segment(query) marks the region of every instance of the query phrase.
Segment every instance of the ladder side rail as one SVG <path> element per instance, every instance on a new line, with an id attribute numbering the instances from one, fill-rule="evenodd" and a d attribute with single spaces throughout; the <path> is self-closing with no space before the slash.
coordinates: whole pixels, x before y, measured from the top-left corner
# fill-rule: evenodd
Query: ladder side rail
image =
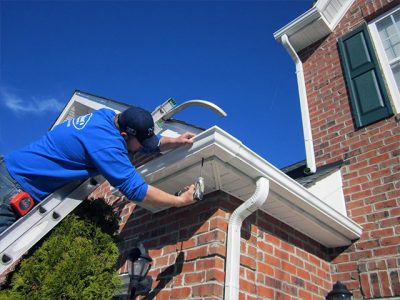
<path id="1" fill-rule="evenodd" d="M 102 183 L 104 182 L 104 178 L 99 175 L 95 177 L 96 181 L 94 184 L 93 179 L 89 179 L 80 185 L 65 198 L 60 201 L 56 198 L 51 198 L 49 202 L 54 206 L 47 214 L 40 216 L 40 220 L 33 226 L 18 236 L 16 240 L 8 245 L 6 249 L 0 253 L 0 274 L 4 272 L 10 265 L 18 259 L 52 229 L 81 203 L 92 192 Z M 17 227 L 16 229 L 21 229 Z"/>
<path id="2" fill-rule="evenodd" d="M 27 230 L 32 227 L 46 215 L 52 211 L 63 199 L 82 183 L 82 182 L 74 182 L 60 189 L 47 197 L 41 202 L 34 206 L 34 208 L 30 211 L 22 218 L 20 218 L 8 228 L 0 235 L 0 253 L 4 251 L 5 248 L 16 240 L 23 233 Z"/>

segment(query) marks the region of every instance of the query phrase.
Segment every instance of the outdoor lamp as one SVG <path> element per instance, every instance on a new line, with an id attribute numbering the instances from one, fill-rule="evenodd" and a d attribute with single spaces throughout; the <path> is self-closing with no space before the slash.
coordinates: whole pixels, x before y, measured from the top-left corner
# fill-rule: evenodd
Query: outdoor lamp
<path id="1" fill-rule="evenodd" d="M 346 285 L 343 284 L 339 281 L 337 281 L 336 284 L 333 285 L 333 289 L 330 291 L 326 297 L 326 300 L 351 300 L 353 295 L 347 288 Z"/>
<path id="2" fill-rule="evenodd" d="M 132 250 L 128 256 L 127 261 L 127 265 L 128 273 L 131 279 L 131 286 L 132 284 L 131 293 L 131 297 L 134 297 L 139 287 L 140 287 L 141 292 L 145 291 L 149 291 L 151 288 L 152 280 L 146 276 L 151 267 L 152 259 L 149 255 L 147 251 L 141 242 L 139 242 L 136 247 Z"/>

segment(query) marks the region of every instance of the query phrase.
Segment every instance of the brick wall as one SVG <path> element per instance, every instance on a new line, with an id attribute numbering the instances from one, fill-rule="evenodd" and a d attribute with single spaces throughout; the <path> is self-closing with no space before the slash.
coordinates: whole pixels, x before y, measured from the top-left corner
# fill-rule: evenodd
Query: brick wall
<path id="1" fill-rule="evenodd" d="M 150 274 L 153 279 L 153 291 L 144 299 L 186 299 L 190 298 L 203 299 L 223 299 L 225 276 L 226 242 L 228 223 L 231 213 L 243 202 L 222 192 L 215 192 L 208 195 L 204 201 L 185 208 L 174 208 L 153 214 L 131 203 L 108 195 L 106 199 L 119 213 L 122 219 L 120 230 L 122 241 L 120 246 L 121 256 L 118 263 L 121 272 L 126 272 L 126 256 L 134 246 L 134 240 L 138 238 L 144 243 L 154 261 Z M 332 286 L 331 269 L 327 249 L 314 241 L 263 212 L 259 211 L 245 220 L 242 228 L 240 282 L 240 299 L 323 299 Z M 110 187 L 103 185 L 92 197 L 104 196 Z"/>
<path id="2" fill-rule="evenodd" d="M 400 260 L 400 207 L 400 114 L 358 130 L 355 129 L 351 114 L 348 97 L 337 47 L 337 39 L 362 23 L 367 22 L 398 4 L 398 1 L 370 0 L 357 0 L 353 5 L 332 34 L 303 51 L 301 55 L 304 66 L 306 85 L 317 166 L 343 159 L 345 164 L 342 169 L 345 199 L 349 216 L 364 228 L 361 239 L 347 249 L 335 249 L 331 251 L 333 262 L 333 279 L 342 281 L 353 290 L 356 299 L 379 297 L 400 296 L 399 268 Z"/>

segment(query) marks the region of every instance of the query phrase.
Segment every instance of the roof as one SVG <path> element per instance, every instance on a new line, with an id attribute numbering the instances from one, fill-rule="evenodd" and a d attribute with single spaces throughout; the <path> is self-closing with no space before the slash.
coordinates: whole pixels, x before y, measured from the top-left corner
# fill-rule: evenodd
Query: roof
<path id="1" fill-rule="evenodd" d="M 325 178 L 339 169 L 340 169 L 343 164 L 343 161 L 339 161 L 319 167 L 317 168 L 316 172 L 312 174 L 308 174 L 303 171 L 306 169 L 306 161 L 304 160 L 297 163 L 281 169 L 283 172 L 300 184 L 307 188 L 315 184 L 319 181 Z"/>

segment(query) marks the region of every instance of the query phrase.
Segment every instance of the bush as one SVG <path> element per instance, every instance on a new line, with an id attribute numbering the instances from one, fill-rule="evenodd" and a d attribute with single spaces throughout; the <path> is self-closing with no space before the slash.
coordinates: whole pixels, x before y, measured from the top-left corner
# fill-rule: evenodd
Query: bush
<path id="1" fill-rule="evenodd" d="M 115 267 L 119 252 L 115 241 L 109 233 L 114 231 L 110 225 L 117 224 L 110 218 L 110 213 L 101 213 L 101 205 L 85 203 L 86 208 L 90 206 L 97 212 L 95 221 L 89 217 L 92 213 L 86 213 L 85 218 L 75 215 L 69 215 L 59 224 L 39 247 L 28 257 L 21 262 L 19 270 L 15 271 L 9 285 L 9 289 L 0 292 L 0 299 L 81 299 L 110 299 L 116 294 L 121 283 Z M 108 228 L 108 233 L 104 232 L 101 227 Z M 99 214 L 106 217 L 102 222 Z M 79 209 L 84 212 L 90 211 L 90 209 Z"/>

